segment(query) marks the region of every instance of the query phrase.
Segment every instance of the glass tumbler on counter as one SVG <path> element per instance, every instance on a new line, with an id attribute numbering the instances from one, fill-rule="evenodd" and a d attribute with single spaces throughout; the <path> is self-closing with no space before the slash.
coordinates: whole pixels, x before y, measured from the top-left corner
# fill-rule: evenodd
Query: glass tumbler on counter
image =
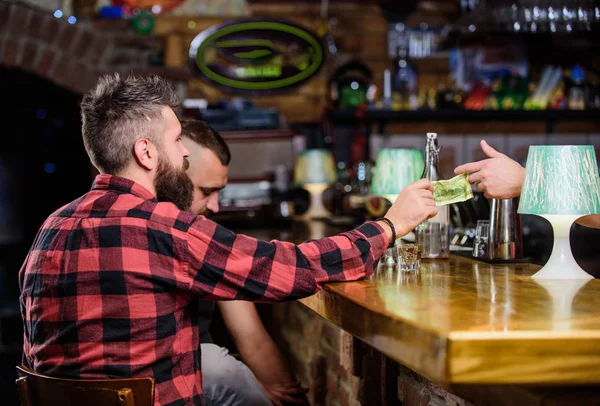
<path id="1" fill-rule="evenodd" d="M 478 220 L 476 228 L 476 234 L 474 240 L 472 256 L 478 258 L 486 258 L 488 255 L 489 226 L 489 220 Z"/>
<path id="2" fill-rule="evenodd" d="M 392 248 L 387 248 L 386 251 L 381 259 L 380 264 L 384 266 L 391 267 L 396 265 L 397 263 L 397 255 L 396 251 L 394 247 L 390 247 Z"/>
<path id="3" fill-rule="evenodd" d="M 420 244 L 402 244 L 397 247 L 398 267 L 399 271 L 412 271 L 416 270 L 420 267 L 421 263 L 422 247 Z"/>

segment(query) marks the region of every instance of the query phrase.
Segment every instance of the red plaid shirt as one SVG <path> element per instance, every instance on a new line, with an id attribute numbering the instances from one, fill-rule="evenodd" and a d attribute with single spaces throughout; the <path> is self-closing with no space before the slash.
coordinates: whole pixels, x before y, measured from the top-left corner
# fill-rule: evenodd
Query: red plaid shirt
<path id="1" fill-rule="evenodd" d="M 374 261 L 383 254 L 389 241 L 382 228 L 375 223 L 369 222 L 354 230 L 338 236 L 296 245 L 281 241 L 264 242 L 232 232 L 203 217 L 179 210 L 172 203 L 159 203 L 149 191 L 130 180 L 108 175 L 98 175 L 90 192 L 52 214 L 41 228 L 20 272 L 21 310 L 24 323 L 24 363 L 36 371 L 53 376 L 72 378 L 105 378 L 151 376 L 156 382 L 155 405 L 201 405 L 202 393 L 196 302 L 199 298 L 216 300 L 237 299 L 270 302 L 298 299 L 315 293 L 323 282 L 356 280 L 371 273 Z"/>

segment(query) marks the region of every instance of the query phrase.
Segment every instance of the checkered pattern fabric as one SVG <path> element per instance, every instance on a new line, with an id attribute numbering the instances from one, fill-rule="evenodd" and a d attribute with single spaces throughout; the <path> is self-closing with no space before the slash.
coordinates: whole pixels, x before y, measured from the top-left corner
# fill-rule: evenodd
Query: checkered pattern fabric
<path id="1" fill-rule="evenodd" d="M 19 274 L 21 293 L 21 309 L 24 322 L 24 364 L 39 372 L 53 376 L 71 378 L 100 378 L 150 376 L 156 380 L 155 405 L 198 405 L 202 403 L 202 394 L 198 323 L 196 311 L 198 298 L 219 300 L 236 299 L 271 302 L 297 299 L 314 294 L 324 282 L 357 280 L 371 273 L 375 260 L 381 256 L 388 244 L 387 237 L 379 224 L 368 222 L 352 231 L 334 237 L 311 241 L 298 245 L 279 241 L 265 242 L 234 233 L 201 216 L 178 210 L 173 204 L 158 202 L 148 190 L 128 179 L 107 175 L 98 175 L 90 192 L 52 214 L 41 228 Z"/>

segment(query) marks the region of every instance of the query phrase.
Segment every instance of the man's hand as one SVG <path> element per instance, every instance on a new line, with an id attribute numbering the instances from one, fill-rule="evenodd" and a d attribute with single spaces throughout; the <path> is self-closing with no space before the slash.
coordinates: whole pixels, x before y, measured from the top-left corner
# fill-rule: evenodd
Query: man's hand
<path id="1" fill-rule="evenodd" d="M 515 161 L 491 147 L 483 140 L 481 140 L 481 145 L 482 151 L 490 158 L 479 161 L 468 163 L 460 166 L 455 169 L 455 174 L 469 173 L 468 179 L 471 184 L 476 184 L 476 189 L 484 193 L 487 198 L 507 199 L 516 197 L 520 195 L 525 173 L 525 169 Z"/>
<path id="2" fill-rule="evenodd" d="M 283 402 L 303 405 L 307 405 L 309 404 L 305 396 L 309 389 L 302 387 L 300 382 L 297 381 L 285 384 L 263 384 L 261 383 L 265 391 L 272 402 L 276 406 L 283 406 Z"/>
<path id="3" fill-rule="evenodd" d="M 399 238 L 404 236 L 415 228 L 425 220 L 435 216 L 438 211 L 433 198 L 433 186 L 429 180 L 422 179 L 409 185 L 403 189 L 385 216 L 393 223 L 396 230 L 396 237 Z"/>

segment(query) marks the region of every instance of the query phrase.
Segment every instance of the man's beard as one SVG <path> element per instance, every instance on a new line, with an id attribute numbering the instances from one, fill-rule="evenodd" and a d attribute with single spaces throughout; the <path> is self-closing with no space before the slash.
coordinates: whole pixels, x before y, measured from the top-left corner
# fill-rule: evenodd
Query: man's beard
<path id="1" fill-rule="evenodd" d="M 186 172 L 189 164 L 185 158 L 181 169 L 174 168 L 169 162 L 168 159 L 160 154 L 156 177 L 154 183 L 158 201 L 174 203 L 180 210 L 188 210 L 192 204 L 193 196 L 193 185 Z"/>

